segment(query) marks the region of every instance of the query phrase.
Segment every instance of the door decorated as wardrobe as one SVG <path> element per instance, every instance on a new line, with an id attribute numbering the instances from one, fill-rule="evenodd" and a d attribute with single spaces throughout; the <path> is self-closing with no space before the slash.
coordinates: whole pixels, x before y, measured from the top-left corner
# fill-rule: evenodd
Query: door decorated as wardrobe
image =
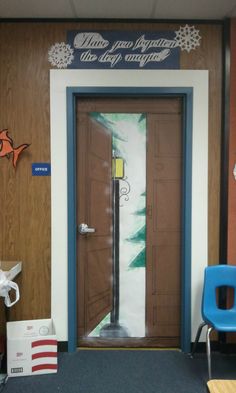
<path id="1" fill-rule="evenodd" d="M 144 345 L 179 346 L 180 326 L 181 213 L 182 163 L 182 106 L 180 98 L 170 99 L 159 98 L 151 99 L 124 99 L 90 98 L 77 100 L 77 222 L 79 230 L 77 243 L 78 255 L 78 345 L 125 346 L 137 345 L 136 339 Z"/>

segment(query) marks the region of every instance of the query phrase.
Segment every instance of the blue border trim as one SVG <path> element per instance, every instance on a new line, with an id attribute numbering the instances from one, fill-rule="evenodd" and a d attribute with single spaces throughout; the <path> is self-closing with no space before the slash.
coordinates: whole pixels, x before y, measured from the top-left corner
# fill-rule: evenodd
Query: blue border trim
<path id="1" fill-rule="evenodd" d="M 183 204 L 182 215 L 183 225 L 182 272 L 182 283 L 181 342 L 181 350 L 184 352 L 190 352 L 191 342 L 191 238 L 192 218 L 191 214 L 192 204 L 192 124 L 193 102 L 193 88 L 189 87 L 102 87 L 67 87 L 67 157 L 68 197 L 68 351 L 72 352 L 76 351 L 77 343 L 77 301 L 76 297 L 77 289 L 77 270 L 76 266 L 77 262 L 76 243 L 77 230 L 76 225 L 76 123 L 76 112 L 75 108 L 76 102 L 76 97 L 97 96 L 110 96 L 115 97 L 124 96 L 135 97 L 139 96 L 148 97 L 173 96 L 183 97 L 184 107 L 183 136 L 184 134 L 183 147 L 184 154 L 183 173 Z"/>
<path id="2" fill-rule="evenodd" d="M 193 90 L 191 87 L 191 91 L 187 92 L 184 97 L 183 120 L 183 158 L 184 156 L 183 163 L 183 205 L 182 211 L 183 233 L 182 260 L 183 258 L 182 271 L 181 302 L 182 315 L 181 316 L 181 348 L 183 352 L 190 352 L 191 348 L 191 251 L 192 247 L 191 243 L 192 235 L 192 163 L 192 132 L 193 94 Z"/>
<path id="3" fill-rule="evenodd" d="M 76 111 L 75 104 L 75 95 L 67 91 L 67 183 L 68 213 L 68 352 L 75 352 L 77 345 L 77 300 L 75 295 L 77 286 L 77 275 L 76 262 L 77 258 L 76 249 L 76 238 L 77 234 L 76 221 L 76 130 L 75 115 Z"/>

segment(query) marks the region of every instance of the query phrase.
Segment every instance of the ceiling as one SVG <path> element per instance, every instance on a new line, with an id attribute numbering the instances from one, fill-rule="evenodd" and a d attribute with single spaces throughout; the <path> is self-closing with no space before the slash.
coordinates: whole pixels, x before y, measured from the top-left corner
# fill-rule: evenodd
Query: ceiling
<path id="1" fill-rule="evenodd" d="M 49 0 L 0 0 L 0 18 L 87 18 L 144 19 L 223 19 L 229 17 L 236 17 L 236 0 L 50 0 Z"/>

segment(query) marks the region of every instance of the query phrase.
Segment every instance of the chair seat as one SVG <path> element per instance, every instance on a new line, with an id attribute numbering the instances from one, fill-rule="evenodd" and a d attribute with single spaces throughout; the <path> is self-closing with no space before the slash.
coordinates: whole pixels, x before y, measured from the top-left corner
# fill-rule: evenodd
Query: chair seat
<path id="1" fill-rule="evenodd" d="M 236 381 L 234 380 L 212 380 L 208 381 L 207 385 L 210 393 L 235 393 L 236 391 Z"/>
<path id="2" fill-rule="evenodd" d="M 218 310 L 217 313 L 208 313 L 207 317 L 205 317 L 205 321 L 215 329 L 215 330 L 225 332 L 236 332 L 236 312 L 234 311 L 230 312 L 229 310 Z"/>
<path id="3" fill-rule="evenodd" d="M 206 345 L 209 381 L 211 378 L 211 349 L 210 340 L 211 330 L 214 329 L 220 332 L 236 332 L 236 266 L 222 264 L 205 267 L 202 303 L 202 315 L 203 321 L 200 325 L 197 332 L 195 342 L 193 347 L 192 354 L 195 352 L 197 343 L 198 343 L 202 330 L 205 325 L 208 325 L 206 337 Z M 230 298 L 230 306 L 232 303 L 232 308 L 225 309 L 219 308 L 220 292 L 220 288 L 231 288 L 229 293 L 227 289 L 227 304 Z M 220 389 L 216 390 L 211 389 L 212 392 L 221 393 Z M 226 393 L 228 391 L 223 389 L 222 393 Z M 236 393 L 236 390 L 232 391 Z"/>

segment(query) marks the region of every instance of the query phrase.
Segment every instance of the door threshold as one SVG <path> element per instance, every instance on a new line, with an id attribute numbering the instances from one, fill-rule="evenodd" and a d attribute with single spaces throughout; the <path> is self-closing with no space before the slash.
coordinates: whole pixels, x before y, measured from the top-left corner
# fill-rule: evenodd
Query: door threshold
<path id="1" fill-rule="evenodd" d="M 181 349 L 179 348 L 157 348 L 151 347 L 147 348 L 141 347 L 111 347 L 107 348 L 103 347 L 77 347 L 77 352 L 82 351 L 98 351 L 96 350 L 103 351 L 115 351 L 113 350 L 122 351 L 174 351 L 181 352 Z"/>
<path id="2" fill-rule="evenodd" d="M 160 349 L 173 348 L 180 349 L 180 337 L 137 337 L 110 338 L 92 337 L 83 337 L 79 336 L 78 339 L 78 347 L 82 348 L 86 347 L 91 348 L 142 348 L 156 348 Z"/>

